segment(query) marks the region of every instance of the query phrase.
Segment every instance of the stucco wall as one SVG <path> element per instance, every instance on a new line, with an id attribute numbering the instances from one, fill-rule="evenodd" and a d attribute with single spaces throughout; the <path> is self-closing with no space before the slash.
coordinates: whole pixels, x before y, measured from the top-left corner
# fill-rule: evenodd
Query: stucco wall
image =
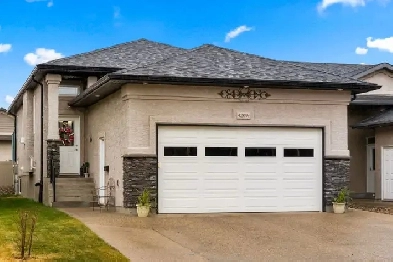
<path id="1" fill-rule="evenodd" d="M 359 193 L 363 193 L 367 192 L 367 143 L 366 138 L 375 136 L 373 129 L 354 129 L 349 127 L 348 132 L 348 144 L 350 152 L 351 159 L 350 164 L 350 190 Z M 348 112 L 348 122 L 349 126 L 351 126 L 375 114 L 379 111 L 377 108 L 364 107 L 356 106 L 350 106 Z"/>
<path id="2" fill-rule="evenodd" d="M 393 127 L 385 127 L 383 128 L 377 128 L 375 131 L 375 136 L 376 140 L 375 147 L 376 150 L 375 155 L 376 160 L 375 165 L 376 163 L 375 178 L 375 197 L 379 199 L 381 198 L 381 182 L 382 162 L 381 164 L 382 156 L 382 147 L 388 147 L 393 146 Z"/>
<path id="3" fill-rule="evenodd" d="M 7 161 L 12 160 L 12 142 L 10 141 L 0 141 L 0 162 L 3 161 Z"/>
<path id="4" fill-rule="evenodd" d="M 375 72 L 363 78 L 363 80 L 368 82 L 377 84 L 383 87 L 380 87 L 382 88 L 376 90 L 370 91 L 364 94 L 365 95 L 382 95 L 380 94 L 387 95 L 393 95 L 393 74 L 385 70 L 381 70 L 376 72 Z"/>
<path id="5" fill-rule="evenodd" d="M 203 124 L 244 125 L 269 126 L 321 126 L 325 128 L 325 151 L 327 156 L 349 156 L 347 140 L 348 135 L 347 106 L 350 100 L 350 92 L 338 91 L 285 90 L 281 89 L 273 89 L 267 90 L 272 96 L 265 100 L 242 102 L 231 99 L 223 99 L 217 94 L 223 88 L 210 87 L 173 86 L 156 85 L 137 85 L 129 84 L 122 87 L 122 98 L 127 101 L 127 113 L 129 121 L 126 121 L 127 137 L 127 147 L 124 154 L 155 154 L 156 148 L 156 123 Z M 248 112 L 252 114 L 252 120 L 237 120 L 235 116 L 236 111 Z"/>
<path id="6" fill-rule="evenodd" d="M 99 184 L 99 137 L 105 137 L 105 165 L 109 165 L 109 172 L 106 176 L 106 181 L 110 178 L 114 178 L 116 182 L 116 206 L 123 206 L 122 183 L 123 174 L 122 165 L 122 153 L 123 149 L 126 145 L 127 137 L 127 123 L 133 123 L 132 119 L 126 117 L 126 110 L 125 103 L 121 98 L 121 92 L 118 91 L 87 109 L 85 115 L 85 134 L 86 138 L 85 149 L 87 159 L 90 163 L 90 174 L 94 177 L 97 188 Z"/>

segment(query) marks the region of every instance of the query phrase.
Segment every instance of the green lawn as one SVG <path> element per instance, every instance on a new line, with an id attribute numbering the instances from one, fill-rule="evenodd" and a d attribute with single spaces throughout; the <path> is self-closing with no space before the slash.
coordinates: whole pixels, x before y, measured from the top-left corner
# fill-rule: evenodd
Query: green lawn
<path id="1" fill-rule="evenodd" d="M 17 236 L 17 224 L 19 210 L 35 210 L 38 215 L 38 219 L 36 227 L 36 231 L 32 249 L 32 260 L 40 261 L 44 260 L 65 261 L 128 261 L 121 253 L 107 244 L 79 221 L 56 209 L 44 206 L 36 202 L 22 198 L 16 197 L 0 197 L 0 261 L 12 261 L 17 254 L 15 239 Z"/>

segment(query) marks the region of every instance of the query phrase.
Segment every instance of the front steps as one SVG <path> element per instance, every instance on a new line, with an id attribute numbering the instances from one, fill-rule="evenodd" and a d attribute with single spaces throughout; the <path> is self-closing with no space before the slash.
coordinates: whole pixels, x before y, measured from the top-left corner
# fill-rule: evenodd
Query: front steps
<path id="1" fill-rule="evenodd" d="M 56 185 L 55 196 L 55 201 L 53 201 L 53 185 L 49 183 L 48 185 L 49 199 L 53 207 L 87 207 L 92 206 L 93 196 L 95 193 L 95 184 L 93 178 L 73 177 L 61 177 L 56 178 L 55 185 Z"/>

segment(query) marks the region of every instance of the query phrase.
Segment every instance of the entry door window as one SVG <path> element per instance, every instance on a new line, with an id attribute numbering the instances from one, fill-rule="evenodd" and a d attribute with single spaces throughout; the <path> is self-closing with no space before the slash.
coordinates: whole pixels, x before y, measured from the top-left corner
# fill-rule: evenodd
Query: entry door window
<path id="1" fill-rule="evenodd" d="M 59 135 L 63 146 L 74 146 L 75 135 L 74 130 L 74 121 L 59 121 Z"/>

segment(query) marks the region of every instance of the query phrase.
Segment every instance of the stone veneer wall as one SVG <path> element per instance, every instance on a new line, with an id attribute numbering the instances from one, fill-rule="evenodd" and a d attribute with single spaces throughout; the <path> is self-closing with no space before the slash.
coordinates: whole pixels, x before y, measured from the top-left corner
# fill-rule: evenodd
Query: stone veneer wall
<path id="1" fill-rule="evenodd" d="M 350 158 L 324 158 L 324 180 L 323 184 L 324 194 L 324 206 L 331 206 L 333 199 L 344 186 L 349 188 L 350 178 Z"/>
<path id="2" fill-rule="evenodd" d="M 157 156 L 123 156 L 123 187 L 124 185 L 123 194 L 124 199 L 123 202 L 123 206 L 127 208 L 134 208 L 137 203 L 137 198 L 144 189 L 146 188 L 150 190 L 152 195 L 152 207 L 156 207 L 157 201 Z"/>
<path id="3" fill-rule="evenodd" d="M 52 168 L 51 161 L 53 160 L 54 167 L 55 173 L 55 177 L 58 177 L 60 172 L 60 150 L 59 146 L 61 142 L 60 140 L 47 140 L 47 177 L 51 177 L 52 173 L 52 171 L 51 166 Z"/>

